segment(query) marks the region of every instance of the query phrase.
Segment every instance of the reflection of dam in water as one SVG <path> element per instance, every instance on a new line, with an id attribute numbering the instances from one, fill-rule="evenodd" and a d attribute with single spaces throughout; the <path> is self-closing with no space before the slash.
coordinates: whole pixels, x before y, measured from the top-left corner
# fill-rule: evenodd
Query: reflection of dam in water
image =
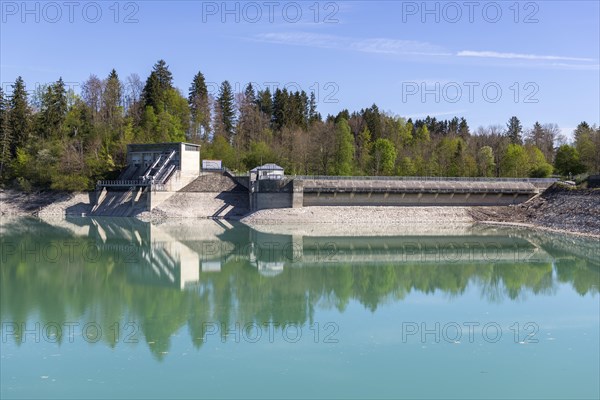
<path id="1" fill-rule="evenodd" d="M 67 224 L 74 226 L 72 230 L 81 234 L 85 232 L 96 244 L 99 251 L 113 253 L 118 263 L 125 266 L 128 279 L 133 283 L 171 287 L 182 289 L 196 287 L 204 275 L 220 272 L 225 265 L 236 261 L 254 269 L 263 276 L 277 276 L 289 268 L 363 266 L 442 265 L 452 266 L 526 264 L 541 264 L 552 265 L 565 256 L 564 249 L 558 252 L 534 235 L 507 235 L 504 231 L 486 230 L 474 230 L 463 236 L 396 236 L 374 237 L 367 236 L 333 237 L 278 235 L 259 232 L 240 224 L 234 227 L 226 223 L 203 220 L 194 225 L 153 225 L 133 219 L 98 219 L 71 219 Z"/>

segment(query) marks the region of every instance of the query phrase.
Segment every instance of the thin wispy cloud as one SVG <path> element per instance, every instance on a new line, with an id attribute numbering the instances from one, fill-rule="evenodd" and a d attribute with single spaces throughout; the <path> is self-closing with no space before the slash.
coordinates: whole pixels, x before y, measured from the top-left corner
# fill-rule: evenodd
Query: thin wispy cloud
<path id="1" fill-rule="evenodd" d="M 547 61 L 570 61 L 591 62 L 595 60 L 588 58 L 569 57 L 550 55 L 522 54 L 520 53 L 507 53 L 491 51 L 475 51 L 465 50 L 463 51 L 459 51 L 456 55 L 459 57 L 468 57 L 489 58 L 519 60 L 534 60 L 538 61 L 542 60 Z"/>
<path id="2" fill-rule="evenodd" d="M 375 38 L 356 41 L 351 44 L 351 48 L 359 51 L 372 53 L 387 54 L 421 55 L 432 56 L 451 56 L 452 53 L 445 52 L 439 47 L 426 42 L 415 41 L 384 38 Z"/>
<path id="3" fill-rule="evenodd" d="M 532 66 L 548 68 L 579 70 L 598 70 L 598 64 L 586 64 L 597 60 L 589 58 L 552 55 L 545 55 L 507 52 L 463 50 L 456 52 L 452 52 L 440 46 L 428 42 L 388 38 L 375 38 L 359 39 L 340 36 L 305 32 L 281 32 L 277 33 L 262 33 L 246 39 L 258 42 L 331 49 L 350 50 L 366 53 L 388 55 L 420 56 L 431 57 L 453 57 L 479 59 L 492 59 L 528 63 L 519 66 Z M 530 64 L 536 62 L 546 62 L 540 65 Z"/>
<path id="4" fill-rule="evenodd" d="M 255 35 L 252 40 L 261 42 L 290 45 L 303 46 L 318 48 L 326 48 L 349 49 L 362 52 L 382 54 L 399 55 L 449 56 L 453 53 L 444 52 L 442 48 L 426 42 L 407 40 L 385 38 L 363 39 L 354 39 L 340 36 L 300 32 L 288 32 L 286 33 L 266 33 Z"/>
<path id="5" fill-rule="evenodd" d="M 255 35 L 251 40 L 269 43 L 291 45 L 312 47 L 321 48 L 332 48 L 341 47 L 342 45 L 343 38 L 332 35 L 319 34 L 302 32 L 289 32 L 285 33 L 266 33 Z"/>

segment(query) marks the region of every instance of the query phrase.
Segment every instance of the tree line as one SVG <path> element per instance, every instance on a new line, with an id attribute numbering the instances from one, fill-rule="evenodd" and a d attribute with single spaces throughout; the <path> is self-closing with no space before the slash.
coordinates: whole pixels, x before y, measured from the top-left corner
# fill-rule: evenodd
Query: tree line
<path id="1" fill-rule="evenodd" d="M 114 69 L 103 79 L 93 74 L 82 84 L 80 94 L 67 87 L 62 79 L 29 92 L 21 76 L 11 86 L 11 94 L 5 94 L 0 88 L 0 182 L 28 191 L 33 189 L 80 190 L 94 188 L 96 180 L 114 178 L 126 164 L 126 144 L 183 141 L 202 144 L 202 159 L 222 159 L 225 166 L 238 171 L 245 171 L 263 163 L 274 162 L 283 166 L 288 174 L 321 175 L 455 176 L 478 177 L 546 177 L 552 174 L 572 175 L 600 172 L 600 129 L 582 121 L 575 130 L 572 144 L 567 141 L 556 124 L 538 122 L 526 130 L 516 116 L 511 117 L 505 126 L 493 125 L 472 130 L 465 118 L 441 120 L 431 117 L 413 120 L 381 111 L 376 104 L 357 111 L 342 110 L 336 115 L 321 116 L 314 93 L 276 89 L 257 90 L 249 83 L 241 93 L 235 93 L 229 81 L 222 82 L 216 97 L 209 93 L 204 75 L 199 71 L 192 79 L 187 95 L 173 85 L 173 77 L 165 60 L 158 60 L 145 82 L 135 73 L 122 80 Z"/>

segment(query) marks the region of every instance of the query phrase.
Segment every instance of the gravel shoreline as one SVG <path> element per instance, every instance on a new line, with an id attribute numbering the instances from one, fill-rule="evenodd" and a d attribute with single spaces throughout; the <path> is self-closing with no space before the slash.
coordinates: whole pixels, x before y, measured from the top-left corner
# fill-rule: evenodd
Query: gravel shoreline
<path id="1" fill-rule="evenodd" d="M 556 184 L 523 204 L 505 207 L 472 207 L 469 213 L 475 222 L 490 224 L 521 226 L 556 232 L 567 233 L 592 237 L 600 237 L 600 189 L 576 189 Z"/>
<path id="2" fill-rule="evenodd" d="M 290 209 L 271 209 L 245 214 L 242 206 L 224 215 L 226 219 L 238 220 L 256 229 L 275 233 L 306 234 L 315 234 L 328 232 L 332 235 L 352 235 L 352 231 L 369 231 L 376 235 L 397 234 L 403 232 L 454 234 L 467 231 L 468 227 L 478 223 L 516 226 L 600 238 L 600 190 L 576 189 L 556 185 L 521 205 L 497 207 L 310 207 Z M 10 190 L 0 190 L 0 216 L 46 216 L 85 215 L 90 212 L 90 193 L 41 192 L 32 195 Z M 178 193 L 175 197 L 151 212 L 145 212 L 137 217 L 142 220 L 157 223 L 180 219 L 205 219 L 214 217 L 215 210 L 224 203 L 213 193 Z"/>

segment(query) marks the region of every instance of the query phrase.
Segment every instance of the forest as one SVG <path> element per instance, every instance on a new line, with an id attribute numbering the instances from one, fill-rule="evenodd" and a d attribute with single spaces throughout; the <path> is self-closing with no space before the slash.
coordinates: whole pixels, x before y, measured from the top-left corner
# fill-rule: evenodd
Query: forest
<path id="1" fill-rule="evenodd" d="M 467 177 L 547 177 L 553 175 L 567 176 L 600 172 L 600 128 L 583 121 L 576 128 L 570 142 L 555 123 L 537 123 L 525 129 L 517 116 L 510 116 L 506 124 L 472 128 L 462 116 L 442 121 L 432 117 L 413 120 L 382 111 L 374 104 L 357 111 L 342 110 L 336 115 L 323 116 L 318 112 L 316 94 L 277 88 L 272 94 L 269 88 L 257 90 L 249 83 L 241 93 L 235 93 L 229 81 L 222 82 L 215 97 L 209 93 L 204 75 L 199 71 L 192 79 L 186 94 L 174 86 L 172 74 L 165 60 L 159 60 L 145 80 L 134 72 L 123 80 L 113 68 L 104 79 L 92 74 L 82 85 L 79 93 L 67 88 L 62 78 L 29 92 L 21 76 L 5 92 L 0 88 L 0 185 L 26 191 L 50 189 L 72 191 L 93 190 L 97 180 L 115 178 L 125 165 L 127 144 L 181 141 L 201 144 L 202 159 L 220 159 L 230 170 L 244 172 L 263 163 L 274 162 L 284 167 L 289 175 L 351 175 Z"/>

